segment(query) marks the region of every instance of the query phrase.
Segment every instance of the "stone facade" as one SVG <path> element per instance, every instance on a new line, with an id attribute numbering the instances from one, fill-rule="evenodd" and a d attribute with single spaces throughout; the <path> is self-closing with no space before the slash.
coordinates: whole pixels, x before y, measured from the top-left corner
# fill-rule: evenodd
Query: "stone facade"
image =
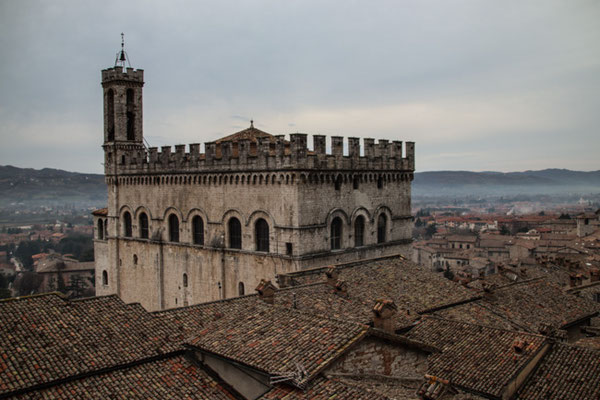
<path id="1" fill-rule="evenodd" d="M 326 152 L 326 136 L 313 135 L 314 150 L 308 150 L 306 133 L 274 136 L 251 126 L 247 129 L 217 141 L 204 144 L 177 145 L 173 153 L 170 147 L 146 148 L 143 141 L 142 106 L 143 70 L 115 67 L 101 71 L 104 93 L 104 126 L 105 175 L 109 193 L 107 210 L 94 214 L 96 234 L 95 246 L 97 295 L 117 293 L 125 302 L 139 302 L 149 310 L 157 310 L 234 296 L 252 291 L 262 278 L 273 279 L 278 274 L 335 263 L 396 253 L 409 254 L 411 239 L 411 184 L 414 168 L 414 143 L 382 140 L 364 139 L 362 149 L 358 138 L 348 138 L 346 156 L 343 137 L 331 137 L 331 153 Z"/>

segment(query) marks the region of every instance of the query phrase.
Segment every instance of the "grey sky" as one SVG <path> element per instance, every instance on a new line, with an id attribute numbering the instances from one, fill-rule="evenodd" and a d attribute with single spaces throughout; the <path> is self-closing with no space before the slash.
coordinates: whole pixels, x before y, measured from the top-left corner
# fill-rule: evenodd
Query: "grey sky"
<path id="1" fill-rule="evenodd" d="M 297 132 L 407 140 L 417 142 L 417 170 L 463 169 L 508 171 L 554 167 L 587 170 L 599 170 L 600 131 L 600 1 L 482 1 L 348 1 L 280 1 L 56 1 L 0 0 L 0 163 L 33 168 L 51 167 L 84 172 L 102 172 L 102 96 L 99 70 L 113 65 L 123 30 L 132 66 L 145 69 L 144 110 L 144 134 L 152 146 L 209 141 L 247 127 L 253 117 L 257 127 L 273 134 Z"/>

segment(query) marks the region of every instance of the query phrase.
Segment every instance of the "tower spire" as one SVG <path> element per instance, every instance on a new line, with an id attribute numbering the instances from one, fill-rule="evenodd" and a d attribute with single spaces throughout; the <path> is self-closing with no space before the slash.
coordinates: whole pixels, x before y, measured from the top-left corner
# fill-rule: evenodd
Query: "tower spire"
<path id="1" fill-rule="evenodd" d="M 121 33 L 121 49 L 116 55 L 115 63 L 115 67 L 118 66 L 125 67 L 127 66 L 131 68 L 131 66 L 128 54 L 125 52 L 124 47 L 124 33 Z"/>

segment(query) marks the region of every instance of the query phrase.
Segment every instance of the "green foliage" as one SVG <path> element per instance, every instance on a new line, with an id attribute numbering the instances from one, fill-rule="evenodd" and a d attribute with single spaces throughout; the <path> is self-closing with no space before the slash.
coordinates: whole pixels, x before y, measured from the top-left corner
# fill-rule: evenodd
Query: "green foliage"
<path id="1" fill-rule="evenodd" d="M 566 220 L 571 219 L 571 216 L 567 213 L 561 213 L 561 214 L 558 219 Z"/>
<path id="2" fill-rule="evenodd" d="M 40 241 L 21 241 L 18 246 L 15 252 L 15 256 L 20 260 L 26 270 L 31 270 L 33 265 L 32 255 L 42 252 L 42 246 Z"/>
<path id="3" fill-rule="evenodd" d="M 510 235 L 510 231 L 506 225 L 501 225 L 500 230 L 500 234 L 503 235 Z"/>
<path id="4" fill-rule="evenodd" d="M 435 224 L 431 224 L 426 227 L 425 234 L 426 237 L 430 238 L 437 232 L 437 228 Z"/>

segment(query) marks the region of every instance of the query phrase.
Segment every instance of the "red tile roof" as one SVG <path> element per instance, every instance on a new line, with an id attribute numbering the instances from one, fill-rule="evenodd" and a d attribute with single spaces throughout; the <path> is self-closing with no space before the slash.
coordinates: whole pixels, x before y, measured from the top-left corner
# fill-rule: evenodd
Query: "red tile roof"
<path id="1" fill-rule="evenodd" d="M 518 395 L 518 399 L 561 399 L 565 400 L 596 399 L 600 399 L 600 352 L 575 346 L 558 343 L 553 346 L 550 352 L 546 354 L 533 374 L 520 389 Z"/>

